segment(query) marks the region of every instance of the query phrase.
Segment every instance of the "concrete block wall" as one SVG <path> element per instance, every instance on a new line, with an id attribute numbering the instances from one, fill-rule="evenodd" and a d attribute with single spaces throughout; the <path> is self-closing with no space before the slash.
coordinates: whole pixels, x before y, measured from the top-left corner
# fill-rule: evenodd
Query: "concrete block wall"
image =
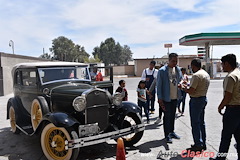
<path id="1" fill-rule="evenodd" d="M 134 74 L 134 65 L 126 65 L 122 66 L 114 66 L 113 69 L 113 75 L 129 75 L 133 76 Z"/>
<path id="2" fill-rule="evenodd" d="M 9 54 L 0 52 L 0 96 L 3 96 L 9 94 L 13 92 L 13 84 L 12 73 L 11 73 L 13 66 L 14 66 L 19 63 L 33 62 L 46 61 L 48 61 L 47 60 L 40 58 L 25 56 L 13 54 Z"/>

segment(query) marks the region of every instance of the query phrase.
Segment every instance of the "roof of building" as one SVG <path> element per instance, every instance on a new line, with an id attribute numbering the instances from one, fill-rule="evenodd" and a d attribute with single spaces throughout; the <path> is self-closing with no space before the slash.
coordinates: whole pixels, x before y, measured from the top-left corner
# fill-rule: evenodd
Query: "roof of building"
<path id="1" fill-rule="evenodd" d="M 185 36 L 178 40 L 180 45 L 191 46 L 205 46 L 206 43 L 209 43 L 209 45 L 240 45 L 240 32 L 222 32 L 218 33 L 200 33 L 196 34 L 188 35 Z"/>
<path id="2" fill-rule="evenodd" d="M 153 58 L 137 58 L 133 60 L 150 60 L 163 59 L 168 59 L 168 55 L 165 55 L 160 58 L 155 58 L 157 57 Z M 196 53 L 195 55 L 178 55 L 178 58 L 194 58 L 198 57 Z"/>

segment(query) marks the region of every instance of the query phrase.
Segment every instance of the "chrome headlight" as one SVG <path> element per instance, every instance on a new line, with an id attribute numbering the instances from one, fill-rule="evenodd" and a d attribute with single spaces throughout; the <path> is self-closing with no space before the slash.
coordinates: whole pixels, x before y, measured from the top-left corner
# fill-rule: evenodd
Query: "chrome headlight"
<path id="1" fill-rule="evenodd" d="M 122 101 L 122 97 L 123 98 L 121 93 L 117 92 L 118 93 L 113 94 L 112 98 L 113 102 L 113 104 L 117 106 L 121 105 Z"/>
<path id="2" fill-rule="evenodd" d="M 74 99 L 72 104 L 75 110 L 79 112 L 83 111 L 86 107 L 86 99 L 84 95 L 80 95 L 82 96 L 79 96 Z"/>

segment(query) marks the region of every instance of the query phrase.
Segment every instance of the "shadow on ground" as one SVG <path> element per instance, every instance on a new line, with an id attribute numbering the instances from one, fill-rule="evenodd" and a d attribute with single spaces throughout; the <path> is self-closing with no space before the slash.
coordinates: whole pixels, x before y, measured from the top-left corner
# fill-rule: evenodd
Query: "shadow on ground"
<path id="1" fill-rule="evenodd" d="M 35 135 L 33 136 L 28 136 L 22 133 L 18 134 L 14 134 L 10 131 L 10 127 L 6 128 L 4 128 L 0 129 L 0 156 L 6 157 L 6 159 L 13 160 L 30 160 L 34 158 L 36 160 L 46 160 L 46 159 L 42 151 L 40 141 L 40 136 Z M 98 158 L 103 159 L 113 157 L 116 155 L 116 143 L 115 145 L 111 145 L 106 143 L 102 143 L 104 144 L 100 144 L 86 147 L 80 149 L 78 160 L 85 159 L 96 159 Z"/>
<path id="2" fill-rule="evenodd" d="M 8 128 L 4 128 L 0 129 L 0 156 L 6 157 L 6 159 L 13 160 L 31 160 L 34 156 L 34 159 L 39 160 L 46 160 L 46 159 L 42 151 L 40 141 L 40 137 L 36 135 L 32 136 L 28 136 L 22 133 L 18 134 L 14 134 L 11 132 L 9 126 Z M 89 159 L 87 160 L 98 159 L 109 159 L 107 158 L 115 159 L 116 157 L 116 144 L 101 143 L 103 144 L 99 144 L 82 148 L 81 148 L 79 153 L 78 160 Z M 156 148 L 162 146 L 164 147 L 164 150 L 168 151 L 169 147 L 167 143 L 166 143 L 164 139 L 160 140 L 150 141 L 139 145 L 135 145 L 135 147 L 127 147 L 126 150 L 126 157 L 131 157 L 132 152 L 137 153 L 151 153 L 151 148 Z M 181 155 L 176 155 L 178 156 L 170 159 L 172 160 L 179 159 L 190 160 L 193 158 L 182 158 Z M 156 155 L 156 159 L 166 159 L 164 158 L 158 157 L 158 155 Z"/>
<path id="3" fill-rule="evenodd" d="M 9 126 L 8 128 L 4 128 L 0 129 L 0 156 L 7 157 L 8 157 L 9 160 L 29 160 L 33 158 L 33 156 L 37 158 L 36 159 L 40 160 L 44 160 L 44 156 L 42 152 L 40 143 L 39 138 L 38 136 L 26 136 L 26 135 L 22 133 L 18 134 L 14 134 L 11 132 Z"/>

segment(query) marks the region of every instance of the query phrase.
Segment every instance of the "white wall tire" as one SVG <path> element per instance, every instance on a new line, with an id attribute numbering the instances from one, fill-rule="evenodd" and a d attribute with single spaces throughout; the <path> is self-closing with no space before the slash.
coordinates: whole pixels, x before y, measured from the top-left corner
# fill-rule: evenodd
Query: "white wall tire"
<path id="1" fill-rule="evenodd" d="M 64 128 L 60 128 L 55 126 L 51 123 L 48 123 L 44 128 L 41 134 L 41 146 L 44 154 L 48 160 L 70 160 L 73 154 L 73 149 L 65 150 L 65 140 L 71 140 L 71 137 L 69 132 Z"/>
<path id="2" fill-rule="evenodd" d="M 43 115 L 42 112 L 42 108 L 40 102 L 36 99 L 34 99 L 32 103 L 31 110 L 31 121 L 34 132 L 37 128 L 42 119 Z"/>

